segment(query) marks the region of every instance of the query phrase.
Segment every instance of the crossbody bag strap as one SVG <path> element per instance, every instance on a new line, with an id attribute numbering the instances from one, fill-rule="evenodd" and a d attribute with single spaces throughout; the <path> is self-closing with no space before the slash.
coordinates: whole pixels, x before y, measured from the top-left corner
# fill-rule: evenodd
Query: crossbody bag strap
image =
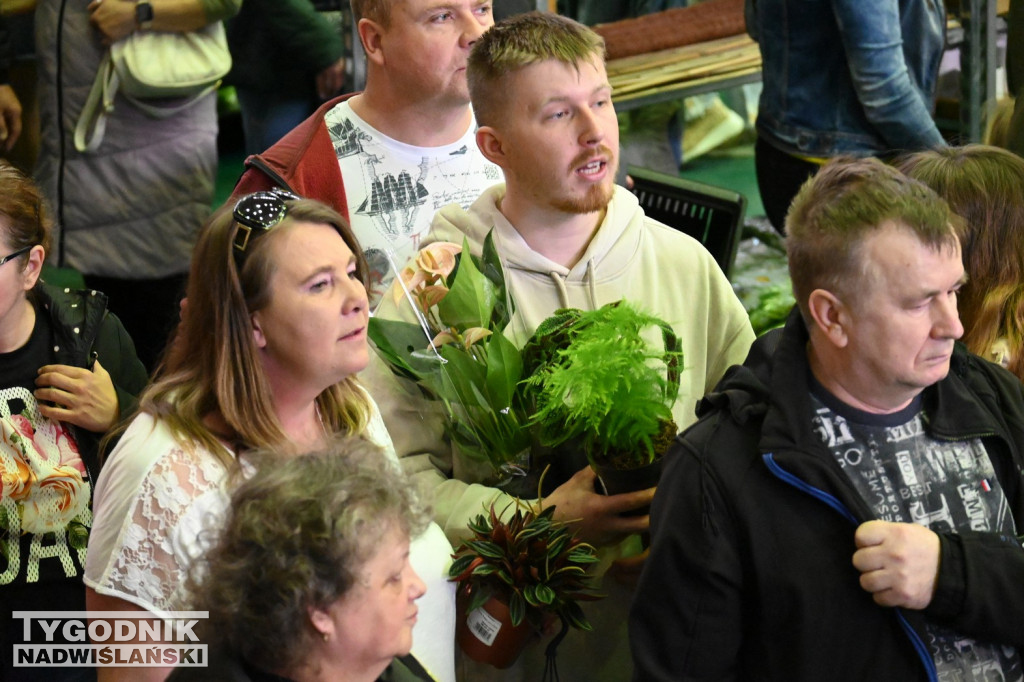
<path id="1" fill-rule="evenodd" d="M 107 115 L 114 109 L 114 101 L 119 85 L 119 78 L 113 66 L 109 48 L 100 63 L 97 75 L 80 115 L 74 131 L 74 144 L 79 153 L 91 153 L 96 151 L 101 144 L 104 136 Z"/>

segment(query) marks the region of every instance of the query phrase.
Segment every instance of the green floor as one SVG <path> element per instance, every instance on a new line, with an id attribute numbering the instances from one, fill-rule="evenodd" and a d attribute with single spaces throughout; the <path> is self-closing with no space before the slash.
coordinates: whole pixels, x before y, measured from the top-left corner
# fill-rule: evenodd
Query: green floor
<path id="1" fill-rule="evenodd" d="M 708 154 L 686 163 L 682 167 L 679 174 L 685 178 L 695 180 L 741 193 L 747 198 L 747 217 L 763 216 L 764 212 L 759 193 L 756 179 L 752 143 L 726 149 L 713 151 Z"/>

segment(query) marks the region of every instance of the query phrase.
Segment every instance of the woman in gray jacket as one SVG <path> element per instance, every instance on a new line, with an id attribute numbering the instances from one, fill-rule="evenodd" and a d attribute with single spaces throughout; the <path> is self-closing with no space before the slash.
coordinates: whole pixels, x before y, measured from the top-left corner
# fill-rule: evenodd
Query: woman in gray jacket
<path id="1" fill-rule="evenodd" d="M 93 153 L 83 154 L 74 149 L 73 131 L 108 45 L 136 30 L 192 31 L 235 14 L 242 0 L 38 0 L 35 17 L 41 127 L 41 147 L 36 177 L 54 208 L 59 227 L 53 261 L 81 272 L 90 286 L 107 292 L 111 305 L 135 340 L 141 360 L 152 369 L 174 322 L 195 235 L 211 209 L 217 161 L 217 121 L 215 96 L 210 95 L 182 111 L 163 119 L 151 118 L 119 95 L 108 118 L 103 142 Z"/>

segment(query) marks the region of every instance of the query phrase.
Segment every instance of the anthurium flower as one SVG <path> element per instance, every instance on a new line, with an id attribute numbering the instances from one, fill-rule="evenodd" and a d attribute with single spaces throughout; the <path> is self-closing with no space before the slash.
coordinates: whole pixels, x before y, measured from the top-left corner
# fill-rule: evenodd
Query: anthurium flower
<path id="1" fill-rule="evenodd" d="M 469 347 L 478 341 L 491 335 L 493 332 L 489 329 L 478 327 L 474 327 L 466 330 L 463 334 L 463 340 L 465 347 Z"/>
<path id="2" fill-rule="evenodd" d="M 437 334 L 432 341 L 432 345 L 436 347 L 450 343 L 459 343 L 459 336 L 451 329 L 447 329 Z"/>
<path id="3" fill-rule="evenodd" d="M 446 286 L 439 284 L 426 286 L 416 293 L 422 312 L 426 312 L 431 308 L 436 305 L 448 294 L 449 290 Z"/>
<path id="4" fill-rule="evenodd" d="M 394 302 L 399 305 L 407 293 L 415 294 L 417 289 L 421 287 L 431 278 L 430 274 L 420 269 L 409 266 L 405 266 L 399 274 L 401 285 L 392 287 Z"/>
<path id="5" fill-rule="evenodd" d="M 437 242 L 424 247 L 418 254 L 415 262 L 420 269 L 429 273 L 447 278 L 455 267 L 456 261 L 455 256 L 462 252 L 462 246 L 448 242 Z"/>

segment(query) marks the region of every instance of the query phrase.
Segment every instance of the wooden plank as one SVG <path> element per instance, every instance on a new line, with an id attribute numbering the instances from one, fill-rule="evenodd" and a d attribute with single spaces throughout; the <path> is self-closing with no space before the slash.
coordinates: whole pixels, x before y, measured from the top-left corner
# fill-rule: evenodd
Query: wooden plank
<path id="1" fill-rule="evenodd" d="M 686 88 L 693 85 L 728 79 L 737 74 L 755 73 L 760 69 L 761 57 L 757 44 L 744 35 L 642 55 L 615 60 L 608 63 L 609 81 L 613 88 L 613 96 L 618 102 L 667 91 L 672 88 Z"/>
<path id="2" fill-rule="evenodd" d="M 627 79 L 609 79 L 615 97 L 633 92 L 654 88 L 674 83 L 685 83 L 695 80 L 716 75 L 749 69 L 759 69 L 761 65 L 759 55 L 738 55 L 727 59 L 704 60 L 681 69 L 658 70 Z"/>
<path id="3" fill-rule="evenodd" d="M 760 66 L 714 75 L 671 84 L 631 93 L 622 96 L 612 95 L 616 103 L 629 101 L 640 98 L 678 90 L 682 91 L 683 86 L 694 88 L 706 84 L 712 84 L 716 82 L 723 82 L 741 76 L 760 73 Z M 680 94 L 681 99 L 686 95 Z"/>
<path id="4" fill-rule="evenodd" d="M 757 50 L 757 44 L 745 34 L 671 49 L 608 61 L 606 67 L 609 74 L 639 71 L 645 70 L 655 65 L 669 64 L 704 55 L 716 54 L 733 49 L 748 47 Z"/>

